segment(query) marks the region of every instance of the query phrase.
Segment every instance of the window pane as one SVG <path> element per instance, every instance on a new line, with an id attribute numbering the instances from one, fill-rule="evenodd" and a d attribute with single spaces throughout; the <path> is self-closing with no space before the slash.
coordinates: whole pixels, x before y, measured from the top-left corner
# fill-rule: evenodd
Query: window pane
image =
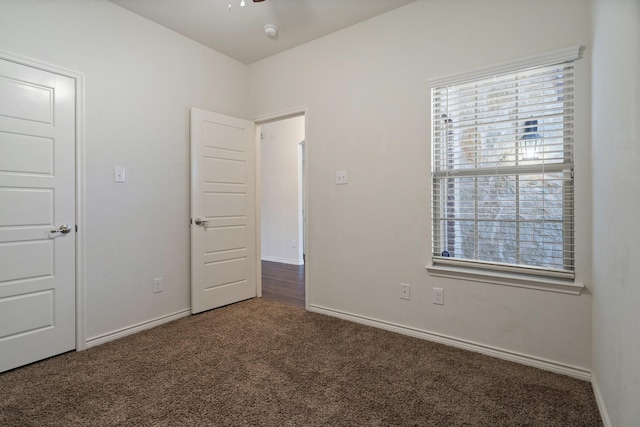
<path id="1" fill-rule="evenodd" d="M 570 62 L 557 65 L 540 67 L 432 89 L 433 178 L 434 182 L 433 215 L 433 256 L 573 271 L 573 66 Z"/>
<path id="2" fill-rule="evenodd" d="M 515 220 L 517 208 L 516 177 L 512 175 L 510 176 L 499 176 L 477 177 L 478 191 L 475 197 L 478 201 L 477 212 L 477 217 L 482 220 L 492 219 L 507 220 Z"/>
<path id="3" fill-rule="evenodd" d="M 572 237 L 566 234 L 564 220 L 572 205 L 572 194 L 567 187 L 571 182 L 570 174 L 554 173 L 550 174 L 525 174 L 517 175 L 440 178 L 441 202 L 434 214 L 439 219 L 434 242 L 434 255 L 440 255 L 445 250 L 454 258 L 561 269 L 567 267 L 566 259 L 572 257 L 572 245 L 566 243 Z"/>
<path id="4" fill-rule="evenodd" d="M 501 222 L 487 221 L 489 222 L 482 222 L 478 224 L 478 260 L 485 261 L 513 264 L 517 264 L 516 251 L 516 222 L 507 223 Z"/>
<path id="5" fill-rule="evenodd" d="M 562 223 L 520 223 L 520 252 L 521 264 L 532 265 L 539 265 L 546 268 L 563 269 L 563 245 L 562 241 L 563 231 Z"/>

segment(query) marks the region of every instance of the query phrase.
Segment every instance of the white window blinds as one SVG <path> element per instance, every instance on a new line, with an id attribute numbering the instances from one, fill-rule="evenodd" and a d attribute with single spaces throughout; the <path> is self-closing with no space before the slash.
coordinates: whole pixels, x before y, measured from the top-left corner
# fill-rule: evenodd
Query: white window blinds
<path id="1" fill-rule="evenodd" d="M 488 75 L 475 79 L 466 75 L 464 79 L 433 86 L 431 91 L 432 105 L 433 262 L 458 264 L 563 277 L 574 277 L 574 238 L 573 128 L 574 122 L 573 97 L 573 60 L 565 60 L 553 64 Z"/>

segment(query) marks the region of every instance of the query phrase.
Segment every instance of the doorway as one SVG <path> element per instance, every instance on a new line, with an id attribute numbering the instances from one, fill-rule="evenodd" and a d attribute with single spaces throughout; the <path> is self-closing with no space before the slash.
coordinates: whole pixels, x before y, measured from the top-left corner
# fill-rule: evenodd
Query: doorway
<path id="1" fill-rule="evenodd" d="M 260 146 L 260 227 L 262 279 L 262 294 L 264 298 L 295 306 L 305 307 L 305 241 L 305 147 L 305 114 L 299 114 L 259 124 Z"/>

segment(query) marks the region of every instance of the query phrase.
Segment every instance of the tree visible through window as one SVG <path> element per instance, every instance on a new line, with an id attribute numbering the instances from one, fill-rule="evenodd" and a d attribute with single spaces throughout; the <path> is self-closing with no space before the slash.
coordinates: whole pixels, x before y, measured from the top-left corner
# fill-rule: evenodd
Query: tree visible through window
<path id="1" fill-rule="evenodd" d="M 457 261 L 472 264 L 542 271 L 560 276 L 574 276 L 573 220 L 573 61 L 558 64 L 531 68 L 474 80 L 468 79 L 432 88 L 433 262 L 438 263 Z"/>

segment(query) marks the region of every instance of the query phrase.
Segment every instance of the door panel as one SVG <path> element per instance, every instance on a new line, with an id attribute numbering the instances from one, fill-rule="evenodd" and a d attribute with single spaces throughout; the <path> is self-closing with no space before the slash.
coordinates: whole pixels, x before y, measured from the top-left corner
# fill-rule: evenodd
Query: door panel
<path id="1" fill-rule="evenodd" d="M 0 372 L 68 351 L 75 348 L 75 93 L 73 79 L 0 59 Z M 72 230 L 66 234 L 52 232 L 64 224 L 69 224 Z"/>
<path id="2" fill-rule="evenodd" d="M 199 218 L 208 222 L 201 225 L 192 224 L 192 312 L 196 313 L 256 296 L 256 260 L 255 211 L 255 126 L 252 122 L 192 108 L 191 117 L 191 179 L 192 219 Z"/>
<path id="3" fill-rule="evenodd" d="M 27 135 L 23 135 L 0 132 L 0 170 L 19 173 L 53 175 L 53 162 L 54 164 L 53 151 L 54 145 L 52 139 Z"/>
<path id="4" fill-rule="evenodd" d="M 15 79 L 16 74 L 6 76 L 10 78 L 0 79 L 0 93 L 14 102 L 0 104 L 0 115 L 12 118 L 45 123 L 50 125 L 53 121 L 53 108 L 54 82 L 55 78 L 47 79 L 48 78 L 41 79 L 41 83 L 35 82 L 26 82 L 21 80 L 22 75 Z"/>
<path id="5" fill-rule="evenodd" d="M 216 182 L 232 184 L 244 184 L 246 176 L 246 167 L 245 162 L 237 160 L 213 158 L 204 158 L 205 178 L 206 182 Z"/>
<path id="6" fill-rule="evenodd" d="M 0 256 L 2 268 L 0 270 L 0 283 L 5 283 L 13 280 L 49 277 L 53 277 L 53 254 L 54 250 L 52 242 L 45 240 L 29 241 L 5 243 L 0 243 Z M 23 261 L 31 259 L 29 263 Z"/>
<path id="7" fill-rule="evenodd" d="M 236 217 L 240 218 L 245 216 L 247 212 L 246 205 L 246 195 L 237 193 L 229 193 L 209 192 L 204 195 L 205 210 L 208 218 L 223 218 Z"/>
<path id="8" fill-rule="evenodd" d="M 241 249 L 245 248 L 247 243 L 246 232 L 246 226 L 233 226 L 229 227 L 217 227 L 207 231 L 206 236 L 206 252 L 209 253 L 233 250 Z"/>
<path id="9" fill-rule="evenodd" d="M 230 285 L 247 281 L 246 256 L 233 259 L 228 259 L 220 261 L 210 262 L 206 263 L 206 289 L 210 289 L 216 287 Z"/>
<path id="10" fill-rule="evenodd" d="M 13 336 L 26 331 L 33 332 L 54 326 L 54 317 L 53 308 L 55 303 L 54 300 L 53 290 L 44 290 L 0 299 L 0 310 L 15 320 L 14 322 L 0 324 L 0 336 Z M 34 313 L 30 316 L 22 316 L 23 311 L 30 311 Z"/>
<path id="11" fill-rule="evenodd" d="M 53 191 L 49 189 L 2 188 L 0 188 L 0 205 L 4 206 L 0 212 L 0 226 L 24 226 L 45 225 L 52 224 L 53 220 Z M 28 211 L 24 209 L 24 206 L 31 206 Z"/>

